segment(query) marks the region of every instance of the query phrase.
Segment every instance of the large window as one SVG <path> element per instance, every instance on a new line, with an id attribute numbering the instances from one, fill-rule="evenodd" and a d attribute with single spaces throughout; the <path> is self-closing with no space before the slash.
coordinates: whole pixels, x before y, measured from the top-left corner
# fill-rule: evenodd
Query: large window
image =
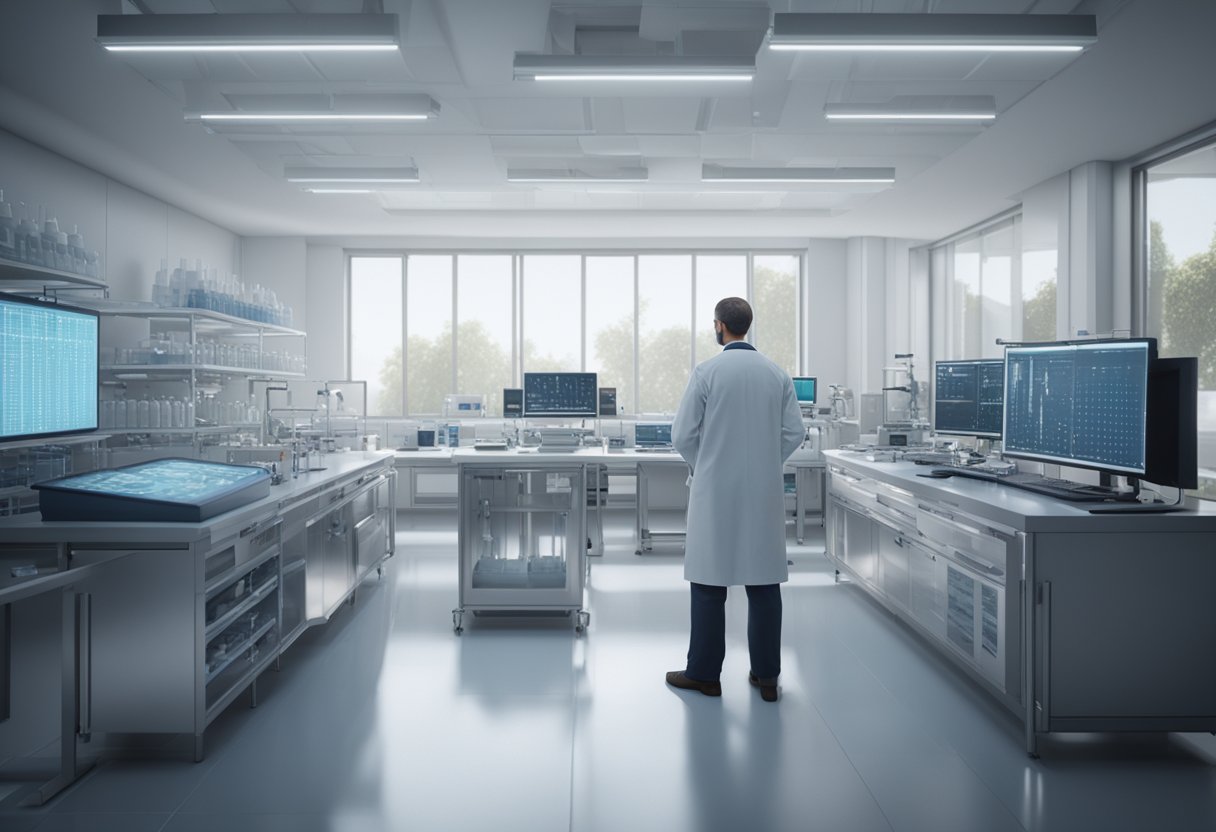
<path id="1" fill-rule="evenodd" d="M 597 373 L 600 387 L 616 387 L 618 413 L 635 413 L 636 392 L 634 384 L 635 370 L 634 328 L 635 313 L 634 304 L 635 258 L 630 256 L 588 256 L 586 260 L 585 370 Z"/>
<path id="2" fill-rule="evenodd" d="M 458 323 L 456 339 L 456 392 L 472 394 L 485 393 L 490 413 L 501 413 L 501 390 L 513 385 L 513 317 L 508 313 L 513 304 L 513 258 L 509 255 L 462 255 L 457 256 L 457 307 Z"/>
<path id="3" fill-rule="evenodd" d="M 1203 146 L 1190 148 L 1170 158 L 1146 166 L 1138 172 L 1142 180 L 1143 252 L 1140 274 L 1141 300 L 1146 334 L 1158 337 L 1161 356 L 1196 356 L 1199 360 L 1199 458 L 1202 496 L 1216 500 L 1216 140 Z"/>
<path id="4" fill-rule="evenodd" d="M 798 305 L 801 258 L 796 253 L 682 253 L 547 253 L 350 255 L 350 377 L 368 380 L 371 416 L 438 416 L 447 393 L 486 394 L 490 415 L 501 414 L 501 389 L 519 385 L 524 371 L 596 371 L 601 386 L 616 387 L 619 413 L 671 413 L 677 406 L 694 363 L 714 356 L 713 306 L 725 296 L 749 298 L 757 314 L 751 337 L 759 348 L 793 375 L 799 371 Z"/>
<path id="5" fill-rule="evenodd" d="M 691 345 L 692 259 L 691 255 L 644 255 L 639 257 L 638 303 L 639 311 L 638 344 L 639 379 L 638 412 L 650 413 L 674 411 L 686 387 L 691 368 Z"/>
<path id="6" fill-rule="evenodd" d="M 1032 284 L 1025 286 L 1022 276 L 1021 218 L 1016 216 L 990 225 L 981 231 L 934 248 L 929 259 L 935 313 L 947 322 L 947 326 L 934 335 L 934 360 L 1001 357 L 1004 353 L 995 340 L 1048 340 L 1055 336 L 1055 285 L 1054 252 L 1050 268 L 1045 257 L 1037 262 Z"/>
<path id="7" fill-rule="evenodd" d="M 386 416 L 399 416 L 403 414 L 402 385 L 402 257 L 354 257 L 350 263 L 350 318 L 351 346 L 350 365 L 352 378 L 367 381 L 368 406 L 371 412 Z"/>
<path id="8" fill-rule="evenodd" d="M 453 304 L 453 257 L 449 255 L 420 255 L 406 258 L 406 276 L 407 298 L 406 303 L 407 335 L 405 367 L 407 413 L 441 413 L 444 396 L 454 391 L 452 310 Z"/>
<path id="9" fill-rule="evenodd" d="M 799 295 L 798 288 L 801 259 L 793 255 L 754 255 L 753 262 L 752 304 L 756 318 L 754 337 L 755 345 L 771 359 L 793 376 L 799 371 L 798 353 L 799 343 L 797 324 L 797 311 L 799 307 Z"/>

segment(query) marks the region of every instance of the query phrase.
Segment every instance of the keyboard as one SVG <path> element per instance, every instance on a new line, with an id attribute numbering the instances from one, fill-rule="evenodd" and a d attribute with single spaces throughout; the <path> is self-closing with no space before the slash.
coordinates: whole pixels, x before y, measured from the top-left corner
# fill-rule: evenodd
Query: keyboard
<path id="1" fill-rule="evenodd" d="M 1129 492 L 1125 495 L 1102 486 L 1083 484 L 1061 479 L 1048 478 L 1035 474 L 1020 472 L 1002 475 L 973 469 L 953 468 L 935 469 L 935 473 L 940 470 L 955 476 L 991 482 L 1071 502 L 1103 502 L 1113 500 L 1135 500 L 1134 496 Z"/>
<path id="2" fill-rule="evenodd" d="M 635 452 L 652 453 L 669 453 L 674 451 L 673 447 L 669 446 L 635 446 Z"/>
<path id="3" fill-rule="evenodd" d="M 474 450 L 485 451 L 506 451 L 508 447 L 506 442 L 499 442 L 491 440 L 476 440 L 474 444 Z"/>
<path id="4" fill-rule="evenodd" d="M 904 460 L 920 464 L 945 465 L 953 465 L 955 458 L 954 454 L 950 452 L 940 451 L 910 451 L 903 455 Z"/>

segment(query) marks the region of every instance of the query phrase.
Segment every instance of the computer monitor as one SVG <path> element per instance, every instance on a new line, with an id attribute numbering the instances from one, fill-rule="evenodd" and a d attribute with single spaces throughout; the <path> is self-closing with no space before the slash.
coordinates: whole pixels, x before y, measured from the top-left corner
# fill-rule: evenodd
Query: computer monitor
<path id="1" fill-rule="evenodd" d="M 937 434 L 1000 438 L 1002 429 L 1004 390 L 1004 359 L 979 359 L 975 360 L 941 361 L 936 363 L 933 390 L 933 416 L 934 430 Z"/>
<path id="2" fill-rule="evenodd" d="M 672 423 L 637 423 L 635 427 L 635 447 L 664 447 L 671 446 L 672 442 L 671 434 L 672 428 Z"/>
<path id="3" fill-rule="evenodd" d="M 58 436 L 96 431 L 98 426 L 99 315 L 94 311 L 0 293 L 0 441 Z"/>
<path id="4" fill-rule="evenodd" d="M 519 388 L 503 388 L 503 416 L 507 418 L 520 417 L 523 415 L 523 390 Z"/>
<path id="5" fill-rule="evenodd" d="M 1003 452 L 1008 456 L 1137 476 L 1145 475 L 1149 368 L 1156 356 L 1156 341 L 1149 339 L 1064 343 L 1006 348 Z"/>
<path id="6" fill-rule="evenodd" d="M 1184 489 L 1198 488 L 1198 358 L 1159 358 L 1150 365 L 1148 394 L 1146 471 L 1143 478 L 1155 484 Z"/>
<path id="7" fill-rule="evenodd" d="M 814 404 L 816 400 L 817 381 L 815 377 L 793 377 L 793 381 L 796 397 L 800 404 Z"/>
<path id="8" fill-rule="evenodd" d="M 524 417 L 548 416 L 577 417 L 597 417 L 598 395 L 597 375 L 593 373 L 524 373 Z"/>

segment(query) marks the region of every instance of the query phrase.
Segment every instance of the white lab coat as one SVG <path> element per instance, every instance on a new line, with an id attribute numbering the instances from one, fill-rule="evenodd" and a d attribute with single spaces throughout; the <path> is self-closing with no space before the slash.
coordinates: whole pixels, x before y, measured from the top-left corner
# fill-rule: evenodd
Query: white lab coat
<path id="1" fill-rule="evenodd" d="M 783 465 L 806 435 L 790 375 L 760 353 L 745 347 L 730 347 L 695 368 L 671 428 L 673 445 L 691 467 L 684 578 L 690 582 L 718 586 L 775 584 L 788 580 L 785 522 Z"/>

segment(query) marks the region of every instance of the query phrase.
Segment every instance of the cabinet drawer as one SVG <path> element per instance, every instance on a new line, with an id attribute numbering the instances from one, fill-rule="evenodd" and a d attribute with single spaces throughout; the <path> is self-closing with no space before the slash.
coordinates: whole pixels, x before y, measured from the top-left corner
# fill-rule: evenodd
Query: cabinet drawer
<path id="1" fill-rule="evenodd" d="M 1005 579 L 1007 550 L 1009 541 L 991 529 L 971 525 L 949 516 L 922 507 L 918 511 L 916 522 L 918 532 L 949 554 L 961 554 L 966 565 L 983 573 L 990 578 L 996 579 L 1003 583 Z"/>

